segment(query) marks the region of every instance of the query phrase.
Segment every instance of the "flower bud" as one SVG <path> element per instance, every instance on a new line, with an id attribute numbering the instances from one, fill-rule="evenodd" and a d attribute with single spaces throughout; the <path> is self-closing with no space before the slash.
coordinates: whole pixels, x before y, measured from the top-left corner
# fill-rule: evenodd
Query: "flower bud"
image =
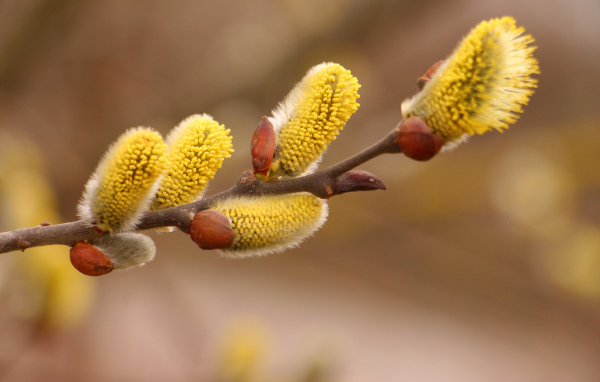
<path id="1" fill-rule="evenodd" d="M 332 184 L 332 192 L 330 196 L 340 195 L 347 192 L 377 190 L 385 190 L 386 188 L 385 184 L 376 176 L 368 172 L 360 170 L 352 170 L 343 174 L 334 180 Z"/>
<path id="2" fill-rule="evenodd" d="M 198 211 L 194 217 L 191 223 L 189 232 L 192 240 L 203 250 L 220 249 L 226 249 L 231 247 L 234 241 L 235 236 L 235 232 L 232 228 L 228 217 L 221 212 L 213 209 Z"/>
<path id="3" fill-rule="evenodd" d="M 421 118 L 417 117 L 411 117 L 401 123 L 398 132 L 396 142 L 404 154 L 411 159 L 419 161 L 427 161 L 437 154 L 445 142 L 442 138 L 432 133 L 431 130 Z"/>
<path id="4" fill-rule="evenodd" d="M 86 242 L 82 241 L 75 244 L 70 250 L 70 260 L 75 269 L 76 269 L 83 274 L 90 276 L 100 276 L 111 272 L 114 268 L 114 266 L 108 257 L 104 253 L 94 246 Z"/>
<path id="5" fill-rule="evenodd" d="M 267 175 L 274 155 L 276 144 L 276 135 L 273 125 L 267 117 L 263 116 L 261 121 L 256 128 L 253 134 L 251 142 L 251 151 L 253 168 L 255 174 L 266 176 Z"/>

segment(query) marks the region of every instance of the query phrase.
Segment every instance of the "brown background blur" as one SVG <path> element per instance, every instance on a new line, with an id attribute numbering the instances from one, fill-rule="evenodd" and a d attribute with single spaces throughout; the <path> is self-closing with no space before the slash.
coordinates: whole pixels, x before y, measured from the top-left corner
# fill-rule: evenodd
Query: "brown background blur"
<path id="1" fill-rule="evenodd" d="M 380 157 L 361 168 L 379 175 L 389 190 L 345 195 L 330 200 L 330 218 L 324 228 L 299 248 L 269 257 L 234 261 L 200 250 L 182 233 L 155 235 L 158 259 L 143 268 L 101 277 L 90 316 L 79 326 L 30 344 L 24 326 L 4 316 L 0 339 L 0 381 L 224 381 L 233 362 L 222 355 L 229 337 L 248 343 L 250 358 L 256 357 L 255 381 L 600 381 L 600 42 L 600 3 L 596 0 L 399 1 L 385 0 L 140 1 L 2 0 L 0 4 L 0 129 L 32 140 L 39 146 L 64 219 L 75 220 L 76 204 L 86 181 L 105 149 L 129 126 L 152 126 L 164 135 L 181 120 L 194 113 L 208 113 L 232 131 L 235 152 L 210 184 L 209 194 L 227 189 L 250 164 L 249 139 L 261 116 L 269 113 L 311 66 L 329 60 L 349 68 L 362 84 L 360 107 L 322 161 L 327 166 L 376 141 L 400 119 L 399 104 L 416 91 L 416 80 L 432 63 L 447 56 L 462 37 L 481 20 L 510 14 L 536 38 L 541 71 L 539 88 L 518 123 L 502 134 L 495 132 L 472 138 L 469 143 L 428 163 L 415 163 L 401 156 Z M 1 221 L 3 230 L 20 228 Z"/>

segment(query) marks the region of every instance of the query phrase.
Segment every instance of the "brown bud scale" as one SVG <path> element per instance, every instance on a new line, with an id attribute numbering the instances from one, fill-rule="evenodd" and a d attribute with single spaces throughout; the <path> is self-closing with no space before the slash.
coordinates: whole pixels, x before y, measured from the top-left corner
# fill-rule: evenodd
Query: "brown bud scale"
<path id="1" fill-rule="evenodd" d="M 251 151 L 253 168 L 255 173 L 261 175 L 266 176 L 270 167 L 274 154 L 276 146 L 276 135 L 273 126 L 268 117 L 263 116 L 261 121 L 256 128 L 253 134 L 251 142 Z"/>
<path id="2" fill-rule="evenodd" d="M 219 211 L 211 209 L 198 212 L 194 217 L 191 223 L 189 232 L 192 240 L 202 249 L 206 250 L 217 249 L 226 249 L 232 247 L 235 237 L 235 232 L 232 228 L 228 217 Z"/>
<path id="3" fill-rule="evenodd" d="M 443 64 L 444 60 L 440 60 L 431 66 L 417 81 L 417 87 L 419 91 L 423 89 L 423 88 L 442 64 Z"/>
<path id="4" fill-rule="evenodd" d="M 81 241 L 75 244 L 70 250 L 70 260 L 73 266 L 80 272 L 89 276 L 100 276 L 111 272 L 114 268 L 114 266 L 108 257 L 96 247 L 86 242 Z"/>
<path id="5" fill-rule="evenodd" d="M 433 134 L 428 125 L 420 117 L 409 117 L 399 126 L 396 142 L 406 156 L 414 160 L 421 161 L 427 161 L 437 154 L 440 150 L 444 143 L 443 138 Z"/>

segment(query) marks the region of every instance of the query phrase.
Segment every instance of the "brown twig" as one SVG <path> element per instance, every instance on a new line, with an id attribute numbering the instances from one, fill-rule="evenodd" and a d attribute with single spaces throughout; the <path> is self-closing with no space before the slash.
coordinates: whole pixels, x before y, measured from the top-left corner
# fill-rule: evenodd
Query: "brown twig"
<path id="1" fill-rule="evenodd" d="M 398 128 L 395 128 L 380 141 L 358 153 L 332 166 L 309 175 L 272 182 L 266 182 L 258 178 L 250 171 L 244 173 L 235 186 L 225 191 L 189 204 L 166 209 L 146 212 L 135 230 L 142 230 L 173 226 L 186 233 L 189 229 L 191 220 L 198 211 L 208 209 L 218 201 L 233 196 L 249 196 L 276 195 L 303 192 L 308 192 L 325 199 L 331 197 L 334 181 L 342 175 L 360 165 L 380 155 L 387 153 L 397 153 L 401 152 L 396 142 Z M 91 220 L 81 220 L 73 222 L 51 225 L 44 223 L 35 227 L 0 233 L 0 253 L 26 249 L 32 247 L 57 244 L 71 246 L 80 241 L 95 239 L 104 233 L 98 230 Z"/>

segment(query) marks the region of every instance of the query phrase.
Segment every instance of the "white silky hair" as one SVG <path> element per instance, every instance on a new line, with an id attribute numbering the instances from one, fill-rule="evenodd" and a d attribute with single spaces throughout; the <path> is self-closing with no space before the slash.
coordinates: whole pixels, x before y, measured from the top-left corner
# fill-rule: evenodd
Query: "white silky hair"
<path id="1" fill-rule="evenodd" d="M 451 141 L 446 141 L 442 147 L 440 151 L 442 153 L 446 153 L 454 151 L 457 147 L 466 142 L 467 142 L 470 137 L 470 135 L 466 133 L 465 133 L 458 138 L 457 138 Z"/>
<path id="2" fill-rule="evenodd" d="M 280 102 L 276 108 L 272 111 L 272 115 L 269 119 L 273 125 L 276 134 L 278 135 L 282 127 L 284 126 L 292 119 L 296 116 L 298 105 L 303 99 L 309 79 L 317 72 L 329 65 L 333 65 L 335 63 L 325 62 L 311 68 L 303 78 L 294 87 L 282 102 Z"/>
<path id="3" fill-rule="evenodd" d="M 148 236 L 141 233 L 120 233 L 112 235 L 108 234 L 100 237 L 92 241 L 92 244 L 101 250 L 110 260 L 113 264 L 116 270 L 124 270 L 143 265 L 148 262 L 154 259 L 156 252 L 156 247 L 154 241 Z"/>
<path id="4" fill-rule="evenodd" d="M 192 121 L 196 119 L 204 119 L 214 121 L 213 117 L 210 115 L 205 113 L 203 114 L 195 114 L 188 117 L 181 121 L 176 127 L 172 129 L 166 137 L 165 142 L 169 148 L 181 137 L 181 135 L 185 134 L 185 129 L 190 123 Z"/>

